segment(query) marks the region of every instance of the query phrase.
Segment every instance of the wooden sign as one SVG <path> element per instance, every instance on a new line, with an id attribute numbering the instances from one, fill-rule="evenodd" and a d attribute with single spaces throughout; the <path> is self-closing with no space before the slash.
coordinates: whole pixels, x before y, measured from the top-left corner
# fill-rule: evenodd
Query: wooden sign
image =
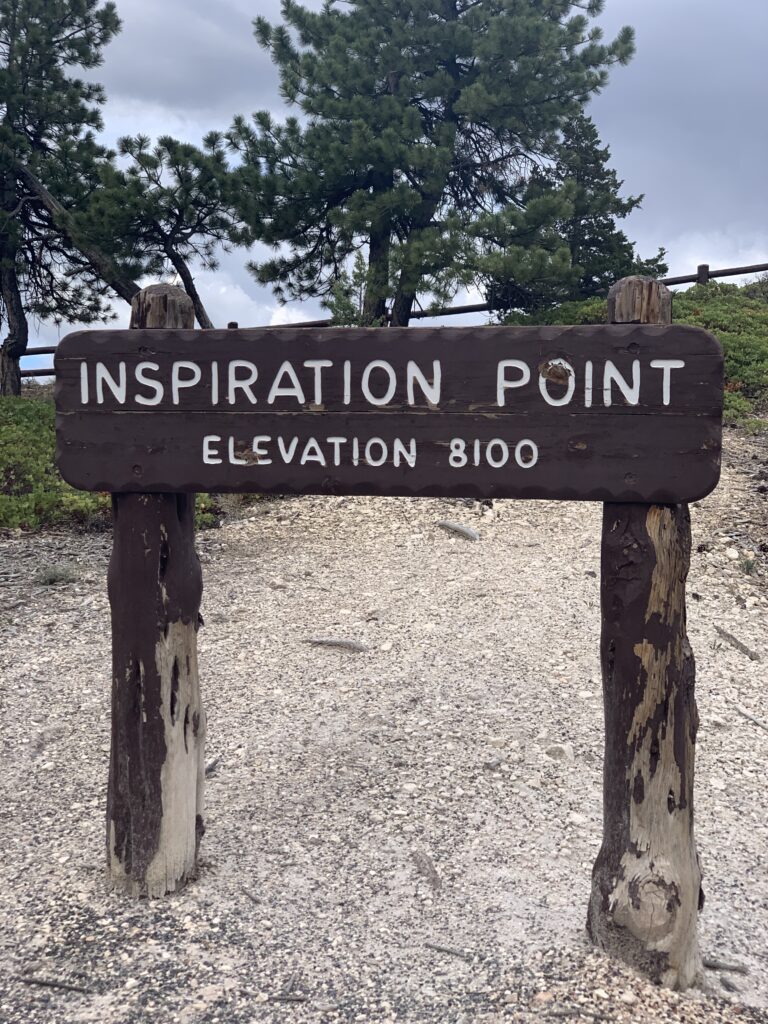
<path id="1" fill-rule="evenodd" d="M 716 487 L 721 467 L 722 353 L 716 339 L 702 330 L 683 326 L 607 325 L 571 327 L 474 327 L 413 329 L 296 328 L 192 331 L 146 330 L 78 332 L 62 340 L 55 357 L 58 465 L 64 478 L 79 489 L 118 492 L 253 491 L 257 492 L 502 497 L 668 503 L 698 499 Z"/>

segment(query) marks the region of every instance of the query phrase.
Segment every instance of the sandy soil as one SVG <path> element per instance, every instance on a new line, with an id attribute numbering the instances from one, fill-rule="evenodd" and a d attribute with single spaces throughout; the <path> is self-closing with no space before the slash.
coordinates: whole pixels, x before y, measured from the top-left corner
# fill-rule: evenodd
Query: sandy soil
<path id="1" fill-rule="evenodd" d="M 263 501 L 199 540 L 206 587 L 200 640 L 201 677 L 209 719 L 207 826 L 200 879 L 182 894 L 147 904 L 110 895 L 104 879 L 104 826 L 109 717 L 110 643 L 105 581 L 109 536 L 7 536 L 0 540 L 0 746 L 3 754 L 0 913 L 0 1021 L 16 1022 L 370 1022 L 633 1021 L 768 1021 L 768 827 L 764 783 L 768 745 L 768 495 L 768 444 L 729 433 L 723 485 L 694 510 L 694 552 L 690 583 L 689 629 L 698 664 L 697 833 L 707 897 L 700 925 L 704 955 L 732 967 L 707 970 L 704 991 L 680 995 L 661 991 L 589 948 L 583 933 L 591 866 L 601 839 L 602 704 L 598 657 L 600 508 L 591 505 L 497 502 L 493 509 L 442 500 L 307 498 Z M 478 530 L 477 544 L 436 526 L 446 517 Z M 359 653 L 309 644 L 316 637 L 352 640 L 366 647 Z"/>

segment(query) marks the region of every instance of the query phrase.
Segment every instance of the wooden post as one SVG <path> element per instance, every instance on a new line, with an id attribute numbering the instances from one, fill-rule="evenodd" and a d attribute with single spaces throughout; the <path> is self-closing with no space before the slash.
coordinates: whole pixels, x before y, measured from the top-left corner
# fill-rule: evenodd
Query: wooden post
<path id="1" fill-rule="evenodd" d="M 707 284 L 710 279 L 710 268 L 708 264 L 697 265 L 697 284 Z"/>
<path id="2" fill-rule="evenodd" d="M 201 571 L 194 545 L 194 494 L 117 494 L 113 496 L 114 538 L 108 578 L 112 620 L 113 648 L 112 727 L 107 814 L 107 851 L 109 876 L 115 888 L 134 896 L 161 896 L 182 886 L 196 871 L 197 850 L 203 831 L 203 805 L 205 718 L 199 691 L 196 638 L 202 589 Z M 131 328 L 193 328 L 194 307 L 182 288 L 160 285 L 144 289 L 133 299 Z"/>
<path id="3" fill-rule="evenodd" d="M 601 653 L 605 715 L 604 826 L 602 846 L 594 866 L 587 929 L 593 942 L 666 986 L 683 990 L 693 983 L 700 968 L 696 915 L 703 904 L 700 869 L 693 833 L 694 753 L 698 719 L 694 690 L 695 663 L 686 632 L 685 586 L 690 562 L 691 535 L 688 505 L 663 506 L 609 503 L 604 506 L 601 585 L 602 624 Z M 649 278 L 631 277 L 617 283 L 609 296 L 609 321 L 615 323 L 670 323 L 671 298 L 667 288 Z"/>

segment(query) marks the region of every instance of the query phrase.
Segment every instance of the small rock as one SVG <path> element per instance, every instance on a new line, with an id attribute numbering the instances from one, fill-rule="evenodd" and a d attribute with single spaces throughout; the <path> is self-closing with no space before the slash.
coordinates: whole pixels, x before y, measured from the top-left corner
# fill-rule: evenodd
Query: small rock
<path id="1" fill-rule="evenodd" d="M 547 756 L 554 760 L 561 761 L 574 761 L 574 753 L 572 745 L 569 742 L 564 744 L 553 744 L 546 748 L 545 752 Z"/>
<path id="2" fill-rule="evenodd" d="M 729 560 L 733 561 L 737 561 L 740 556 L 738 550 L 732 547 L 726 548 L 726 556 Z"/>
<path id="3" fill-rule="evenodd" d="M 548 990 L 535 994 L 531 1000 L 531 1005 L 542 1005 L 551 1002 L 554 998 L 554 994 Z"/>
<path id="4" fill-rule="evenodd" d="M 627 1005 L 633 1005 L 637 1002 L 637 998 L 634 993 L 630 990 L 626 990 L 620 994 L 619 998 L 621 1002 Z"/>
<path id="5" fill-rule="evenodd" d="M 470 527 L 448 520 L 442 520 L 437 523 L 438 527 L 458 535 L 469 541 L 475 542 L 480 540 L 480 534 Z"/>
<path id="6" fill-rule="evenodd" d="M 584 815 L 577 812 L 570 812 L 567 817 L 567 823 L 580 826 L 587 824 L 588 818 Z"/>

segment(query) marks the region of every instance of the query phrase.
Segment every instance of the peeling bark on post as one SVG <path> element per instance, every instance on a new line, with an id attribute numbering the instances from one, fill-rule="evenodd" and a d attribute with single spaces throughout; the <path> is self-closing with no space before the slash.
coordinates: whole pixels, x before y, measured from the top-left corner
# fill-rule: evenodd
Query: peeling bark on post
<path id="1" fill-rule="evenodd" d="M 700 970 L 696 917 L 704 901 L 693 829 L 694 754 L 698 720 L 694 689 L 696 668 L 686 632 L 685 586 L 690 562 L 691 536 L 688 506 L 604 505 L 601 586 L 602 620 L 601 653 L 605 716 L 604 811 L 603 843 L 594 867 L 587 926 L 592 942 L 666 986 L 683 990 L 693 984 Z M 609 321 L 624 323 L 670 323 L 671 297 L 667 289 L 651 279 L 634 277 L 619 281 L 609 296 Z"/>
<path id="2" fill-rule="evenodd" d="M 196 638 L 202 589 L 201 569 L 194 545 L 194 494 L 122 494 L 113 496 L 114 539 L 109 571 L 109 595 L 112 612 L 113 652 L 112 728 L 107 817 L 107 853 L 109 876 L 115 888 L 134 896 L 160 896 L 179 888 L 196 873 L 198 846 L 204 830 L 203 809 L 205 718 L 199 691 Z M 131 328 L 193 328 L 193 304 L 181 288 L 153 286 L 140 292 L 133 301 Z"/>

